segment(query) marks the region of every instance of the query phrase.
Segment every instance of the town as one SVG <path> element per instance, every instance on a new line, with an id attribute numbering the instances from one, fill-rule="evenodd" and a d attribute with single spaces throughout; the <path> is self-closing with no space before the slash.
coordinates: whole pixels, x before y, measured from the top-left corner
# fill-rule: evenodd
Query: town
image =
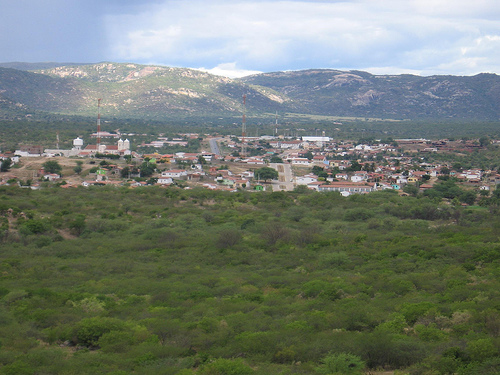
<path id="1" fill-rule="evenodd" d="M 368 193 L 379 190 L 395 190 L 402 194 L 416 194 L 432 187 L 436 181 L 452 177 L 465 188 L 480 195 L 488 195 L 500 182 L 499 170 L 485 169 L 478 165 L 464 165 L 449 158 L 441 158 L 442 155 L 468 156 L 499 145 L 500 141 L 487 138 L 454 140 L 396 139 L 360 141 L 336 140 L 326 136 L 274 136 L 246 137 L 231 135 L 205 135 L 193 133 L 178 134 L 174 137 L 162 137 L 136 145 L 135 151 L 124 134 L 100 132 L 91 135 L 91 143 L 85 145 L 80 136 L 73 140 L 71 149 L 50 149 L 35 145 L 23 145 L 17 150 L 0 154 L 2 161 L 1 184 L 17 184 L 21 186 L 37 189 L 48 183 L 57 184 L 64 188 L 95 185 L 108 185 L 137 187 L 146 185 L 177 186 L 186 189 L 201 187 L 214 190 L 291 191 L 295 189 L 309 189 L 317 191 L 336 191 L 345 196 Z M 170 147 L 184 148 L 193 140 L 199 141 L 200 149 L 196 152 L 163 152 Z"/>

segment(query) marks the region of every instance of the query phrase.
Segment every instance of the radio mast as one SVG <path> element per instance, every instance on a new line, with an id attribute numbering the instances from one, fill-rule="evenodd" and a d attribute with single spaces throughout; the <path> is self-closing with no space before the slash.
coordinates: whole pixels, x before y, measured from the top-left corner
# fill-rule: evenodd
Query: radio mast
<path id="1" fill-rule="evenodd" d="M 246 94 L 244 94 L 243 97 L 243 107 L 242 126 L 242 141 L 241 156 L 245 157 L 246 155 Z"/>
<path id="2" fill-rule="evenodd" d="M 101 100 L 99 97 L 98 101 L 98 105 L 97 124 L 97 138 L 96 149 L 96 153 L 99 153 L 100 148 L 100 144 L 101 138 L 100 140 L 101 135 L 101 131 L 100 114 L 100 106 Z"/>
<path id="3" fill-rule="evenodd" d="M 277 137 L 278 135 L 278 113 L 276 110 L 275 123 L 275 132 L 274 136 Z"/>

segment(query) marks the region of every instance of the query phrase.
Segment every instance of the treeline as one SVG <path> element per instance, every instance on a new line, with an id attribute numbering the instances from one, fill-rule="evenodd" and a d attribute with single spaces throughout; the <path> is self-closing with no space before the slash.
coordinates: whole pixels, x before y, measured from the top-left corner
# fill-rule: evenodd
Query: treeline
<path id="1" fill-rule="evenodd" d="M 228 193 L 205 190 L 147 187 L 134 189 L 101 187 L 37 190 L 3 187 L 0 191 L 1 234 L 0 255 L 0 373 L 10 374 L 354 374 L 377 370 L 397 370 L 404 374 L 497 374 L 500 370 L 500 282 L 499 205 L 464 207 L 431 196 L 402 197 L 391 191 L 343 197 L 336 193 L 293 192 L 255 193 Z"/>

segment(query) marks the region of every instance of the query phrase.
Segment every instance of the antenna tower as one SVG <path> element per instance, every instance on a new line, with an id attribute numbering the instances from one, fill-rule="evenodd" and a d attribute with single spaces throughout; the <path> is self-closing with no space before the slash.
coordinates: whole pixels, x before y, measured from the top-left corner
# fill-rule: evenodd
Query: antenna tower
<path id="1" fill-rule="evenodd" d="M 56 136 L 56 149 L 59 150 L 59 131 L 57 131 Z"/>
<path id="2" fill-rule="evenodd" d="M 278 113 L 276 110 L 275 121 L 275 132 L 274 136 L 277 137 L 278 133 Z"/>
<path id="3" fill-rule="evenodd" d="M 246 94 L 244 94 L 243 97 L 243 107 L 242 126 L 242 144 L 241 153 L 244 158 L 246 155 L 246 129 Z"/>
<path id="4" fill-rule="evenodd" d="M 100 114 L 100 104 L 102 99 L 99 98 L 98 101 L 98 105 L 97 124 L 97 140 L 96 149 L 96 153 L 99 153 L 101 138 L 100 140 L 101 135 L 101 131 Z"/>

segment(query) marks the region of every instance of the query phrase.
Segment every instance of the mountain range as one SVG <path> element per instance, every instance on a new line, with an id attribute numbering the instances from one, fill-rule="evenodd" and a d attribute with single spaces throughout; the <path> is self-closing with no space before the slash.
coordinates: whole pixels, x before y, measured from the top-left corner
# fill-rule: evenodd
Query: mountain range
<path id="1" fill-rule="evenodd" d="M 249 115 L 262 116 L 274 116 L 275 112 L 313 116 L 321 116 L 415 120 L 419 119 L 460 120 L 466 119 L 498 121 L 500 117 L 500 76 L 486 73 L 470 76 L 436 76 L 424 77 L 413 75 L 374 75 L 366 72 L 322 69 L 257 74 L 240 79 L 231 79 L 192 69 L 124 63 L 103 62 L 98 64 L 16 63 L 0 63 L 0 118 L 9 119 L 43 113 L 62 115 L 95 116 L 97 112 L 97 99 L 102 99 L 102 117 L 161 120 L 191 116 L 206 117 L 237 117 L 247 110 Z M 242 96 L 246 94 L 246 107 L 243 106 Z"/>

